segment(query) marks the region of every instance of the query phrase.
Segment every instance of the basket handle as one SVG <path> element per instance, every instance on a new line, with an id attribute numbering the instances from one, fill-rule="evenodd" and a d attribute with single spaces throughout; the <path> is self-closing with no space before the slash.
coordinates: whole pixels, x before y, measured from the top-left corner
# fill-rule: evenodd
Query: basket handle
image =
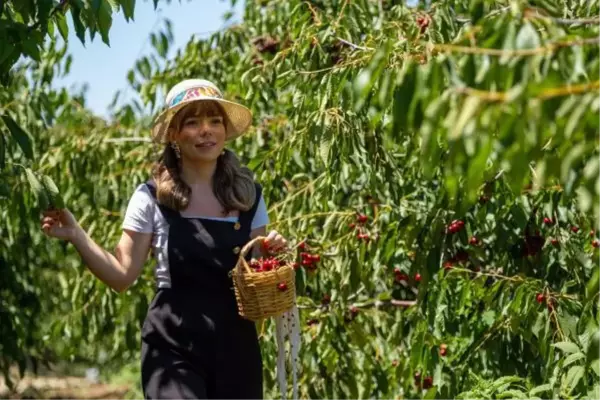
<path id="1" fill-rule="evenodd" d="M 256 243 L 265 239 L 266 239 L 266 236 L 257 236 L 244 245 L 239 254 L 239 258 L 241 262 L 242 266 L 243 265 L 247 272 L 252 272 L 250 268 L 244 259 L 247 254 Z"/>

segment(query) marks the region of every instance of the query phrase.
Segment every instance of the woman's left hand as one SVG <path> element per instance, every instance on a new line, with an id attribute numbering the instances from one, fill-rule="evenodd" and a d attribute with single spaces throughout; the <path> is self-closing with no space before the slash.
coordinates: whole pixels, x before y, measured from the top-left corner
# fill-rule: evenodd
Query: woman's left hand
<path id="1" fill-rule="evenodd" d="M 262 242 L 262 249 L 264 253 L 270 254 L 278 253 L 285 250 L 287 247 L 287 240 L 280 234 L 276 230 L 271 230 L 264 240 Z"/>

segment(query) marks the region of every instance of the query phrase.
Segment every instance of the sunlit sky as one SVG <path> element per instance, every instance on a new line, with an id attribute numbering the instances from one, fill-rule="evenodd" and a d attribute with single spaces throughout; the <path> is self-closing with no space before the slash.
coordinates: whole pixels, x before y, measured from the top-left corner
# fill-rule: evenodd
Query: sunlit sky
<path id="1" fill-rule="evenodd" d="M 69 53 L 74 56 L 70 74 L 54 83 L 69 88 L 81 88 L 84 84 L 88 86 L 86 99 L 87 105 L 94 113 L 107 116 L 107 107 L 111 102 L 116 91 L 124 89 L 128 86 L 126 75 L 139 57 L 151 52 L 150 34 L 164 27 L 164 19 L 168 18 L 172 23 L 174 42 L 169 52 L 169 56 L 173 56 L 178 48 L 184 47 L 193 35 L 203 37 L 223 27 L 225 22 L 223 18 L 224 13 L 231 9 L 231 0 L 173 0 L 169 5 L 163 1 L 159 2 L 159 6 L 156 11 L 151 1 L 137 0 L 134 21 L 126 22 L 122 12 L 113 15 L 113 24 L 109 33 L 110 47 L 103 43 L 99 34 L 90 42 L 87 34 L 85 47 L 81 44 L 74 31 L 71 19 L 69 17 Z M 241 21 L 243 9 L 243 2 L 239 0 L 235 7 L 233 21 Z"/>

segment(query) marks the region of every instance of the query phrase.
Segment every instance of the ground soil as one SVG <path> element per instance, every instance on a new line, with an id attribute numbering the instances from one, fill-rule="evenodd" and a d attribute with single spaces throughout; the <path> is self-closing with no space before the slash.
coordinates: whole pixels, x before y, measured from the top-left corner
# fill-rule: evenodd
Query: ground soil
<path id="1" fill-rule="evenodd" d="M 10 391 L 6 385 L 4 379 L 0 376 L 0 398 L 5 399 L 124 399 L 130 388 L 126 385 L 113 385 L 102 383 L 94 383 L 83 377 L 65 376 L 34 376 L 26 375 L 23 379 L 19 380 L 14 390 Z"/>

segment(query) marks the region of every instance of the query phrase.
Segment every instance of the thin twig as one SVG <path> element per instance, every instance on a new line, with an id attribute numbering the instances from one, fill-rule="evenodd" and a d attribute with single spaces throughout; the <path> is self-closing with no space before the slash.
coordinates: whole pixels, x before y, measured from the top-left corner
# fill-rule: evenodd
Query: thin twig
<path id="1" fill-rule="evenodd" d="M 339 41 L 355 49 L 366 50 L 370 51 L 374 50 L 373 48 L 361 46 L 357 45 L 339 37 L 336 37 Z"/>
<path id="2" fill-rule="evenodd" d="M 153 141 L 149 138 L 143 137 L 124 137 L 120 138 L 107 138 L 102 141 L 106 142 L 111 143 L 134 142 L 149 142 Z"/>
<path id="3" fill-rule="evenodd" d="M 569 41 L 561 41 L 549 43 L 547 45 L 536 48 L 528 49 L 499 49 L 472 47 L 449 44 L 437 44 L 432 47 L 434 51 L 450 53 L 456 53 L 475 54 L 495 56 L 529 56 L 550 53 L 559 48 L 588 44 L 600 44 L 600 38 L 586 38 Z"/>
<path id="4" fill-rule="evenodd" d="M 586 93 L 586 92 L 598 90 L 600 87 L 600 81 L 595 81 L 576 85 L 567 85 L 560 87 L 547 89 L 541 92 L 540 95 L 534 98 L 544 100 L 574 94 Z M 478 97 L 484 100 L 505 102 L 510 100 L 512 96 L 505 92 L 494 92 L 476 89 L 468 87 L 459 87 L 454 89 L 458 93 L 465 94 L 471 96 Z"/>
<path id="5" fill-rule="evenodd" d="M 355 211 L 334 211 L 332 212 L 321 212 L 303 215 L 297 216 L 283 220 L 277 221 L 270 225 L 275 226 L 284 223 L 290 223 L 296 220 L 303 219 L 307 219 L 315 217 L 321 217 L 325 216 L 334 215 L 347 216 L 355 214 Z"/>
<path id="6" fill-rule="evenodd" d="M 337 18 L 333 25 L 334 29 L 337 28 L 338 25 L 342 18 L 346 7 L 349 1 L 350 0 L 345 0 L 343 5 Z"/>
<path id="7" fill-rule="evenodd" d="M 600 87 L 600 81 L 597 80 L 592 82 L 583 84 L 575 85 L 569 85 L 557 88 L 553 88 L 543 91 L 539 98 L 544 100 L 548 99 L 572 94 L 576 94 L 586 92 L 593 90 L 598 90 Z"/>

